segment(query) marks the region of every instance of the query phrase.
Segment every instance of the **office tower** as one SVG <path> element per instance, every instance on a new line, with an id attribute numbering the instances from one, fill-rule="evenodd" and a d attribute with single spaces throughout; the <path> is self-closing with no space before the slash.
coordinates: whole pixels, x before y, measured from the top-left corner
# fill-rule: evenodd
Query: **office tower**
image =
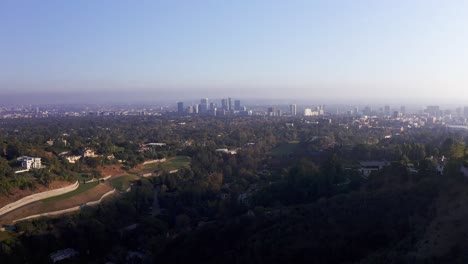
<path id="1" fill-rule="evenodd" d="M 201 113 L 205 113 L 208 109 L 209 105 L 208 102 L 208 98 L 203 98 L 200 100 L 199 111 Z"/>
<path id="2" fill-rule="evenodd" d="M 180 114 L 184 113 L 184 107 L 183 102 L 178 102 L 177 105 L 178 113 Z"/>
<path id="3" fill-rule="evenodd" d="M 267 111 L 268 111 L 268 116 L 274 116 L 276 113 L 276 109 L 273 107 L 269 107 Z"/>
<path id="4" fill-rule="evenodd" d="M 439 106 L 427 106 L 426 112 L 430 114 L 430 115 L 437 116 L 440 114 L 440 110 Z"/>
<path id="5" fill-rule="evenodd" d="M 217 109 L 213 107 L 214 108 L 210 108 L 208 111 L 208 114 L 213 116 L 217 116 Z"/>
<path id="6" fill-rule="evenodd" d="M 353 109 L 353 113 L 354 115 L 358 115 L 359 113 L 359 109 L 360 108 L 356 107 Z"/>
<path id="7" fill-rule="evenodd" d="M 367 106 L 365 107 L 364 108 L 363 113 L 364 115 L 368 115 L 368 116 L 372 114 L 372 108 L 368 106 Z"/>
<path id="8" fill-rule="evenodd" d="M 384 108 L 384 115 L 389 116 L 390 116 L 390 106 L 389 105 L 385 105 Z"/>
<path id="9" fill-rule="evenodd" d="M 234 103 L 234 108 L 236 111 L 240 111 L 241 109 L 241 104 L 240 100 L 235 100 Z"/>
<path id="10" fill-rule="evenodd" d="M 233 109 L 232 99 L 230 98 L 228 98 L 228 102 L 226 103 L 228 103 L 227 107 L 228 105 L 227 109 L 228 111 L 232 111 Z"/>
<path id="11" fill-rule="evenodd" d="M 210 110 L 215 108 L 215 104 L 214 103 L 210 103 L 209 107 L 209 111 Z"/>
<path id="12" fill-rule="evenodd" d="M 193 107 L 193 113 L 199 113 L 199 105 L 197 104 L 196 103 Z"/>
<path id="13" fill-rule="evenodd" d="M 405 106 L 401 106 L 400 109 L 400 113 L 401 115 L 405 115 L 406 113 L 406 107 Z"/>
<path id="14" fill-rule="evenodd" d="M 456 111 L 456 115 L 457 117 L 461 117 L 462 115 L 462 108 L 461 107 L 457 107 L 455 111 Z"/>
<path id="15" fill-rule="evenodd" d="M 296 104 L 291 104 L 290 107 L 290 112 L 291 116 L 296 116 L 297 114 L 297 108 Z"/>
<path id="16" fill-rule="evenodd" d="M 227 110 L 228 108 L 228 106 L 227 99 L 222 99 L 221 102 L 221 109 L 223 110 Z"/>

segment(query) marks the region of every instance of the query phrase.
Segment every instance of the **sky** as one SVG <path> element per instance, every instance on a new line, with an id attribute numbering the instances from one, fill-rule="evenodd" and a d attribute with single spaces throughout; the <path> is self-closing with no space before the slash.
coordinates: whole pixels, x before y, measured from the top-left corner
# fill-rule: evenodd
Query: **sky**
<path id="1" fill-rule="evenodd" d="M 145 101 L 166 99 L 171 100 L 208 97 L 213 98 L 224 97 L 356 102 L 385 101 L 468 102 L 468 1 L 460 0 L 440 1 L 426 0 L 281 0 L 239 0 L 235 1 L 213 0 L 150 0 L 79 0 L 73 1 L 55 0 L 0 0 L 0 100 L 46 100 L 60 102 L 71 100 Z"/>

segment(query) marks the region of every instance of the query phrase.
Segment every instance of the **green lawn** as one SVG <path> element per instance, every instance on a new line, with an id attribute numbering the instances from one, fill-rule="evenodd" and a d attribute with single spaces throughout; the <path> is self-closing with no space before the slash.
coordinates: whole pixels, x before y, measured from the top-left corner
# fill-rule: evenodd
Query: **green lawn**
<path id="1" fill-rule="evenodd" d="M 155 163 L 149 164 L 145 167 L 144 172 L 153 172 L 157 170 L 163 171 L 164 170 L 168 171 L 175 170 L 185 167 L 189 167 L 191 160 L 191 158 L 187 156 L 178 156 L 174 157 L 168 158 L 166 162 L 160 163 Z"/>
<path id="2" fill-rule="evenodd" d="M 135 175 L 125 175 L 123 176 L 122 176 L 112 179 L 109 180 L 110 184 L 115 188 L 120 191 L 123 191 L 129 188 L 131 184 L 131 182 L 135 180 L 139 179 L 141 178 Z"/>
<path id="3" fill-rule="evenodd" d="M 66 199 L 77 195 L 87 191 L 95 187 L 99 184 L 99 180 L 94 182 L 84 184 L 80 183 L 79 187 L 75 190 L 71 192 L 63 194 L 58 196 L 52 197 L 42 200 L 44 202 L 54 202 Z"/>
<path id="4" fill-rule="evenodd" d="M 280 145 L 274 149 L 272 151 L 272 155 L 276 157 L 280 157 L 287 156 L 294 153 L 298 150 L 299 144 L 299 142 L 297 141 L 290 141 L 292 142 L 285 143 Z"/>

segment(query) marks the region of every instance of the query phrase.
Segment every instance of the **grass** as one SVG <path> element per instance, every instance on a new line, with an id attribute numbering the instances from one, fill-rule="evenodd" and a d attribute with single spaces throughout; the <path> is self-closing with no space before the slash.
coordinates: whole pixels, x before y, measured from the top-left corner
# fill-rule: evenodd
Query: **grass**
<path id="1" fill-rule="evenodd" d="M 13 237 L 10 233 L 11 232 L 5 231 L 4 232 L 0 232 L 0 242 L 5 241 Z"/>
<path id="2" fill-rule="evenodd" d="M 186 167 L 189 167 L 191 160 L 191 158 L 187 156 L 175 156 L 177 157 L 168 158 L 166 162 L 160 163 L 154 163 L 146 165 L 144 169 L 144 172 L 152 172 L 157 170 L 160 171 L 166 170 L 167 171 L 175 170 Z"/>
<path id="3" fill-rule="evenodd" d="M 131 182 L 135 180 L 140 179 L 140 177 L 133 175 L 125 175 L 123 176 L 122 176 L 112 179 L 109 180 L 110 184 L 115 188 L 120 191 L 123 191 L 129 188 L 131 184 Z"/>
<path id="4" fill-rule="evenodd" d="M 272 150 L 272 155 L 276 157 L 282 157 L 287 156 L 296 152 L 297 151 L 299 146 L 298 141 L 290 141 L 290 142 L 279 145 L 279 146 Z"/>
<path id="5" fill-rule="evenodd" d="M 54 202 L 62 200 L 69 198 L 85 192 L 95 187 L 99 184 L 99 181 L 95 181 L 97 182 L 93 182 L 84 184 L 80 183 L 79 187 L 75 190 L 71 192 L 63 194 L 58 196 L 52 197 L 42 200 L 44 202 Z"/>

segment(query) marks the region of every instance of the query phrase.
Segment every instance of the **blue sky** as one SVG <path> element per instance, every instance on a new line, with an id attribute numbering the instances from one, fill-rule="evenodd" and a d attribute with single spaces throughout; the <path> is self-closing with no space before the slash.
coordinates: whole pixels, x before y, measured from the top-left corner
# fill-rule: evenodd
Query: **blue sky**
<path id="1" fill-rule="evenodd" d="M 468 1 L 390 0 L 265 1 L 246 0 L 232 1 L 176 1 L 129 1 L 106 0 L 52 1 L 0 0 L 0 95 L 53 93 L 60 94 L 97 94 L 114 93 L 143 99 L 153 95 L 162 98 L 220 97 L 227 96 L 239 97 L 336 100 L 421 100 L 468 101 L 468 29 Z"/>

